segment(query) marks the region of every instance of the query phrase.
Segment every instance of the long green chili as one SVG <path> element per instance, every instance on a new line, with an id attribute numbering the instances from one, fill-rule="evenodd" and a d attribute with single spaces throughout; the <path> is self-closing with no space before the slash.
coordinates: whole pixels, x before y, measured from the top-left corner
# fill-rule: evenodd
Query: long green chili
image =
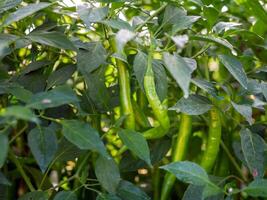
<path id="1" fill-rule="evenodd" d="M 218 110 L 214 107 L 210 110 L 210 120 L 207 146 L 202 158 L 201 162 L 201 166 L 209 173 L 212 170 L 216 160 L 220 147 L 221 135 L 221 131 L 222 127 L 220 118 Z"/>
<path id="2" fill-rule="evenodd" d="M 154 114 L 160 125 L 160 127 L 156 127 L 149 130 L 144 133 L 144 138 L 145 136 L 148 140 L 149 139 L 159 138 L 165 135 L 169 129 L 170 125 L 169 116 L 168 118 L 166 101 L 161 102 L 157 94 L 156 89 L 154 77 L 154 73 L 152 67 L 152 55 L 153 51 L 150 51 L 150 52 L 148 56 L 148 62 L 145 76 L 144 77 L 144 83 L 145 93 L 147 97 L 147 99 L 151 107 Z"/>
<path id="3" fill-rule="evenodd" d="M 189 140 L 191 134 L 192 124 L 192 117 L 188 115 L 185 114 L 181 114 L 181 119 L 180 124 L 179 131 L 175 145 L 173 146 L 172 155 L 172 162 L 174 162 L 184 160 L 187 150 L 187 148 Z M 176 179 L 175 175 L 171 174 L 172 173 L 167 173 L 164 178 L 161 195 L 161 200 L 167 200 L 169 197 L 171 191 Z"/>

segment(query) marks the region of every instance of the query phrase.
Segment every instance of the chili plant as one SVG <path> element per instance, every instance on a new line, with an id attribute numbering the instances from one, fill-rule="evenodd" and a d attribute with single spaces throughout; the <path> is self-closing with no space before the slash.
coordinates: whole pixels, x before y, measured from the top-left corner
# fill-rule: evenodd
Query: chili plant
<path id="1" fill-rule="evenodd" d="M 267 83 L 267 54 L 266 41 L 267 25 L 266 1 L 262 0 L 135 0 L 58 1 L 54 0 L 0 0 L 0 7 L 0 198 L 6 200 L 12 199 L 57 200 L 74 199 L 120 200 L 219 199 L 267 199 L 266 159 Z"/>

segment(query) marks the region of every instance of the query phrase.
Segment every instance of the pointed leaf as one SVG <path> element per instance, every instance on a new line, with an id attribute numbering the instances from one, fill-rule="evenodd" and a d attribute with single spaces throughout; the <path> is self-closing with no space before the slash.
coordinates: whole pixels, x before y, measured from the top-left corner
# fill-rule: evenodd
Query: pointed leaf
<path id="1" fill-rule="evenodd" d="M 21 3 L 22 0 L 4 0 L 0 2 L 0 13 L 1 13 L 10 9 L 16 6 L 20 3 Z"/>
<path id="2" fill-rule="evenodd" d="M 254 178 L 261 177 L 263 177 L 264 173 L 265 152 L 266 146 L 265 142 L 259 135 L 251 133 L 249 129 L 242 129 L 240 133 L 241 137 L 241 145 L 243 154 L 247 165 L 250 171 Z"/>
<path id="3" fill-rule="evenodd" d="M 10 181 L 6 178 L 2 172 L 0 172 L 0 185 L 4 185 L 11 186 L 12 185 Z"/>
<path id="4" fill-rule="evenodd" d="M 205 91 L 209 94 L 218 99 L 221 99 L 221 97 L 219 97 L 213 84 L 205 80 L 202 80 L 200 79 L 195 78 L 191 80 L 193 84 L 194 83 L 197 86 Z"/>
<path id="5" fill-rule="evenodd" d="M 71 191 L 62 191 L 58 193 L 57 193 L 54 199 L 55 200 L 78 200 L 78 199 L 74 191 L 73 192 Z"/>
<path id="6" fill-rule="evenodd" d="M 145 161 L 149 165 L 151 165 L 150 154 L 149 148 L 147 142 L 142 134 L 134 131 L 132 130 L 122 130 L 118 132 L 118 134 L 123 143 L 135 154 L 141 159 Z"/>
<path id="7" fill-rule="evenodd" d="M 41 127 L 40 128 L 36 128 L 32 129 L 28 135 L 28 144 L 31 150 L 31 151 L 35 158 L 40 168 L 43 173 L 45 172 L 48 166 L 53 159 L 57 150 L 57 139 L 55 133 L 51 128 Z"/>
<path id="8" fill-rule="evenodd" d="M 249 185 L 242 190 L 247 193 L 249 196 L 256 197 L 265 197 L 266 199 L 267 195 L 267 189 L 266 191 L 267 185 L 267 179 L 257 179 L 249 183 Z"/>
<path id="9" fill-rule="evenodd" d="M 236 104 L 233 102 L 231 102 L 231 103 L 237 112 L 241 114 L 249 123 L 251 125 L 253 124 L 252 111 L 252 107 L 249 105 L 242 105 Z"/>
<path id="10" fill-rule="evenodd" d="M 235 57 L 227 55 L 219 55 L 218 57 L 220 61 L 227 69 L 240 84 L 246 89 L 248 88 L 248 82 L 247 77 L 245 73 L 242 65 L 240 61 L 235 58 Z"/>
<path id="11" fill-rule="evenodd" d="M 100 138 L 98 132 L 87 123 L 81 121 L 75 120 L 64 120 L 61 122 L 63 126 L 63 133 L 67 140 L 68 140 L 79 148 L 83 150 L 94 150 L 98 152 L 105 157 L 109 159 L 110 158 L 101 139 Z"/>
<path id="12" fill-rule="evenodd" d="M 98 180 L 101 184 L 104 189 L 108 192 L 115 195 L 117 187 L 119 184 L 121 179 L 120 177 L 120 173 L 117 165 L 114 161 L 113 159 L 107 159 L 104 157 L 100 155 L 96 161 L 95 168 L 95 173 Z"/>
<path id="13" fill-rule="evenodd" d="M 5 162 L 8 152 L 9 144 L 7 135 L 6 135 L 2 133 L 0 133 L 0 145 L 1 149 L 0 154 L 0 168 L 2 168 Z"/>

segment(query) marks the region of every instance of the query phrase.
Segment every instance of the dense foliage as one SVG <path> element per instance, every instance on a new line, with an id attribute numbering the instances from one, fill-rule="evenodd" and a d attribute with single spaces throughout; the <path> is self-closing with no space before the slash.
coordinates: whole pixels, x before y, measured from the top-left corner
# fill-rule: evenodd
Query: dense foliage
<path id="1" fill-rule="evenodd" d="M 58 200 L 94 199 L 101 200 L 157 200 L 180 199 L 186 200 L 223 199 L 267 199 L 266 161 L 267 117 L 266 111 L 267 107 L 267 38 L 267 5 L 265 0 L 131 0 L 66 1 L 42 0 L 0 0 L 0 190 L 0 199 L 41 200 L 53 199 Z"/>

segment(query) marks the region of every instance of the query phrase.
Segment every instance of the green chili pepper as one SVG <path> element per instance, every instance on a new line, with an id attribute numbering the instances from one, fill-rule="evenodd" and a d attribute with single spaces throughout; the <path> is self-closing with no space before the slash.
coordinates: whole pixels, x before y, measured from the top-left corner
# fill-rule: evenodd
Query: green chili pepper
<path id="1" fill-rule="evenodd" d="M 214 165 L 219 151 L 221 138 L 221 129 L 222 127 L 220 118 L 218 110 L 214 107 L 210 110 L 209 132 L 207 146 L 202 158 L 201 162 L 201 166 L 209 173 L 212 169 Z"/>
<path id="2" fill-rule="evenodd" d="M 179 132 L 177 138 L 176 143 L 174 146 L 172 156 L 172 162 L 174 162 L 184 160 L 187 150 L 187 148 L 189 140 L 191 134 L 192 124 L 192 117 L 188 115 L 182 113 L 181 118 Z M 162 188 L 161 196 L 161 200 L 167 200 L 169 197 L 171 191 L 176 179 L 175 175 L 171 174 L 172 173 L 167 173 L 165 176 Z"/>
<path id="3" fill-rule="evenodd" d="M 161 102 L 157 94 L 156 89 L 154 77 L 154 73 L 152 67 L 152 51 L 151 51 L 148 56 L 148 61 L 146 73 L 144 77 L 144 86 L 147 99 L 151 107 L 154 114 L 160 125 L 160 127 L 157 127 L 144 133 L 144 136 L 148 139 L 158 138 L 164 136 L 167 132 L 169 130 L 170 124 L 169 118 L 167 112 L 167 104 L 166 106 L 167 101 L 165 101 Z"/>

